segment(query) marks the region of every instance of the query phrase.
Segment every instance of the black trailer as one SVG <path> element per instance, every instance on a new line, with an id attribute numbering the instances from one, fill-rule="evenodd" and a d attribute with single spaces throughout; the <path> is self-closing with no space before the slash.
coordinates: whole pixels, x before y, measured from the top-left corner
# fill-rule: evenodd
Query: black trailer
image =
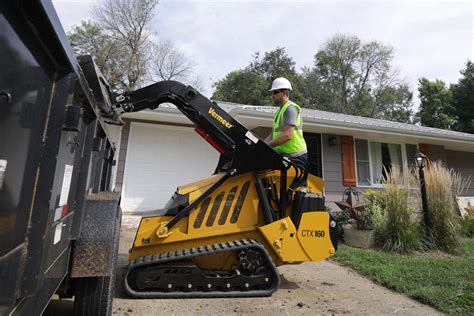
<path id="1" fill-rule="evenodd" d="M 76 59 L 50 0 L 37 1 L 21 0 L 2 0 L 0 4 L 0 314 L 36 315 L 42 313 L 55 293 L 63 297 L 74 297 L 75 315 L 109 315 L 111 311 L 121 214 L 119 203 L 120 195 L 109 191 L 115 148 L 106 129 L 106 121 L 116 119 L 111 112 L 110 89 L 90 57 L 86 56 Z"/>

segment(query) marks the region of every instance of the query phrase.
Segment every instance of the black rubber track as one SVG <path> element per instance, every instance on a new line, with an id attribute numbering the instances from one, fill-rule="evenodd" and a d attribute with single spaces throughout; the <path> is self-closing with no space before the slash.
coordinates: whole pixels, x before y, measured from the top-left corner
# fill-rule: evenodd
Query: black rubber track
<path id="1" fill-rule="evenodd" d="M 208 245 L 196 248 L 179 250 L 160 254 L 141 257 L 131 261 L 124 276 L 124 286 L 128 295 L 138 298 L 166 298 L 219 297 L 248 297 L 269 296 L 278 289 L 280 282 L 280 277 L 277 269 L 263 245 L 252 239 L 244 239 L 223 243 Z M 141 267 L 148 267 L 165 263 L 169 264 L 175 261 L 180 261 L 194 257 L 213 254 L 221 252 L 240 250 L 246 248 L 256 248 L 263 254 L 266 260 L 266 267 L 271 271 L 271 278 L 268 289 L 249 290 L 243 291 L 238 290 L 220 291 L 168 291 L 164 292 L 154 291 L 135 291 L 130 284 L 129 277 L 133 277 L 132 271 Z"/>

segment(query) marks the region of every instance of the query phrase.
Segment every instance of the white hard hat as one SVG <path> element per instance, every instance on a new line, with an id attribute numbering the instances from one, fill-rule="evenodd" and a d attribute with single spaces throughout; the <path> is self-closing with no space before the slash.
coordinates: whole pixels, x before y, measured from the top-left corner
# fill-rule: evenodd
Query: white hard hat
<path id="1" fill-rule="evenodd" d="M 292 90 L 292 87 L 290 82 L 288 79 L 281 77 L 277 78 L 272 82 L 272 84 L 270 91 L 282 89 Z"/>

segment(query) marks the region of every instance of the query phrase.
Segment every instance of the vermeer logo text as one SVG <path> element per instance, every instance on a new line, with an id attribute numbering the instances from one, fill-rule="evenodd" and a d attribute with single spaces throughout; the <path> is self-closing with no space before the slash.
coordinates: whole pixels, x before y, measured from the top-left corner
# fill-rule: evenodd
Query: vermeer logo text
<path id="1" fill-rule="evenodd" d="M 208 112 L 212 117 L 213 117 L 219 122 L 227 128 L 229 129 L 233 127 L 233 125 L 229 123 L 229 122 L 217 113 L 214 108 L 211 107 Z"/>

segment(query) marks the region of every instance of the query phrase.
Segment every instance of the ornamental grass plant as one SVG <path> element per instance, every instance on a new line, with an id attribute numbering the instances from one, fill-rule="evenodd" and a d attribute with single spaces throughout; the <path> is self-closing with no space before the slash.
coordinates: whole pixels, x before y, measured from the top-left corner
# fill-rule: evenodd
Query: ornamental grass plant
<path id="1" fill-rule="evenodd" d="M 470 214 L 464 217 L 461 222 L 461 229 L 460 233 L 463 237 L 472 238 L 474 237 L 474 215 L 470 215 Z"/>
<path id="2" fill-rule="evenodd" d="M 440 162 L 435 162 L 430 164 L 425 173 L 428 212 L 429 216 L 429 225 L 426 229 L 427 237 L 427 245 L 434 249 L 440 249 L 449 252 L 455 252 L 459 245 L 459 235 L 461 220 L 455 197 L 463 192 L 469 185 L 470 179 L 463 179 L 459 173 L 455 173 L 452 169 L 448 169 Z"/>
<path id="3" fill-rule="evenodd" d="M 424 247 L 420 226 L 415 215 L 416 208 L 412 206 L 410 202 L 418 192 L 416 189 L 416 178 L 413 173 L 407 171 L 403 172 L 398 166 L 392 166 L 390 172 L 386 172 L 387 176 L 384 181 L 384 186 L 381 192 L 381 198 L 378 202 L 376 198 L 376 207 L 374 207 L 374 223 L 376 234 L 376 240 L 381 243 L 384 250 L 392 252 L 403 253 L 409 253 L 414 251 L 423 249 Z"/>

